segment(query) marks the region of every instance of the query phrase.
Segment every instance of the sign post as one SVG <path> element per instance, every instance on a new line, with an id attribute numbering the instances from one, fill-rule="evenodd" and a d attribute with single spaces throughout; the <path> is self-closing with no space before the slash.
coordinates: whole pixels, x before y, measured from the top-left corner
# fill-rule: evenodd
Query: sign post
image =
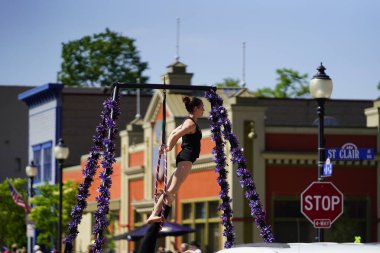
<path id="1" fill-rule="evenodd" d="M 330 182 L 313 182 L 302 192 L 301 197 L 301 213 L 312 223 L 315 228 L 330 228 L 332 223 L 343 213 L 343 194 L 337 189 L 335 185 Z"/>

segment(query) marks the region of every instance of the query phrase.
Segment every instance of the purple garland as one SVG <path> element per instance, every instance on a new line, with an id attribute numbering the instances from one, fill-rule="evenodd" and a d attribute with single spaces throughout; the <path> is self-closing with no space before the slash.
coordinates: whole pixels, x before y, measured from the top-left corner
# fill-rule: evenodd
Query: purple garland
<path id="1" fill-rule="evenodd" d="M 107 215 L 109 210 L 109 200 L 110 196 L 109 191 L 111 184 L 112 165 L 115 161 L 115 145 L 113 142 L 118 131 L 117 130 L 115 121 L 116 121 L 120 113 L 119 106 L 119 96 L 114 101 L 111 96 L 103 102 L 103 110 L 101 114 L 101 122 L 96 128 L 96 133 L 93 137 L 94 146 L 90 150 L 90 154 L 87 160 L 86 166 L 82 172 L 85 181 L 78 186 L 77 205 L 73 208 L 71 213 L 72 219 L 69 225 L 68 233 L 63 241 L 66 245 L 65 252 L 72 252 L 72 245 L 78 233 L 78 225 L 80 224 L 84 211 L 87 206 L 87 199 L 89 196 L 89 189 L 93 181 L 93 178 L 98 168 L 99 168 L 98 161 L 101 156 L 103 150 L 103 160 L 101 163 L 104 170 L 100 175 L 102 183 L 98 190 L 100 194 L 96 199 L 98 203 L 98 209 L 95 214 L 96 223 L 95 225 L 94 232 L 97 236 L 94 245 L 96 251 L 101 253 L 101 248 L 104 242 L 104 238 L 102 232 L 108 225 Z M 107 128 L 109 136 L 107 138 Z"/>
<path id="2" fill-rule="evenodd" d="M 232 132 L 231 123 L 228 118 L 227 111 L 223 106 L 223 100 L 213 89 L 204 94 L 211 104 L 210 118 L 212 121 L 211 130 L 213 134 L 215 132 L 219 134 L 213 137 L 213 139 L 217 139 L 221 138 L 220 131 L 222 124 L 224 128 L 223 133 L 224 138 L 230 142 L 230 149 L 232 156 L 231 161 L 235 164 L 237 164 L 236 174 L 241 178 L 240 181 L 241 186 L 245 189 L 245 197 L 248 199 L 251 212 L 251 216 L 255 218 L 256 225 L 260 230 L 260 236 L 263 238 L 265 242 L 273 242 L 274 238 L 271 231 L 271 226 L 266 225 L 265 218 L 265 212 L 262 207 L 260 199 L 250 172 L 247 168 L 246 160 L 242 151 L 239 147 L 239 142 L 236 136 Z M 226 160 L 226 158 L 223 149 L 221 151 L 213 153 L 216 154 L 215 161 Z M 225 244 L 225 248 L 233 245 L 233 241 L 227 237 L 227 241 Z M 227 209 L 222 217 L 229 217 L 233 214 Z M 228 184 L 226 181 L 223 187 L 227 187 L 227 190 L 223 190 L 220 192 L 228 192 Z M 216 143 L 216 147 L 221 144 Z"/>
<path id="3" fill-rule="evenodd" d="M 219 196 L 222 201 L 221 205 L 219 206 L 219 210 L 222 210 L 221 221 L 224 227 L 223 235 L 227 238 L 224 245 L 225 248 L 230 248 L 234 245 L 235 235 L 233 227 L 231 220 L 232 216 L 231 200 L 229 196 L 229 186 L 227 180 L 227 172 L 225 168 L 226 162 L 226 157 L 224 151 L 225 143 L 222 138 L 222 134 L 220 126 L 222 122 L 220 122 L 219 112 L 215 110 L 211 110 L 209 118 L 212 122 L 210 128 L 212 135 L 211 139 L 216 143 L 215 147 L 213 148 L 214 160 L 216 164 L 215 170 L 219 175 L 217 181 L 221 189 Z"/>

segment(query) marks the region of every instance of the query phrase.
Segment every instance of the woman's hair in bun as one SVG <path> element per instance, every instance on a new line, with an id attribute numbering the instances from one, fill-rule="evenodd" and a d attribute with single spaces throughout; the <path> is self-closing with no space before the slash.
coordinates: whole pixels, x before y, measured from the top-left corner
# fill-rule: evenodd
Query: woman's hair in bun
<path id="1" fill-rule="evenodd" d="M 184 97 L 182 98 L 184 99 L 182 99 L 185 104 L 185 105 L 191 102 L 190 98 L 186 96 Z"/>
<path id="2" fill-rule="evenodd" d="M 202 100 L 196 97 L 193 97 L 191 98 L 187 96 L 186 96 L 182 98 L 182 99 L 185 105 L 186 109 L 189 113 L 192 113 L 194 109 L 194 107 L 200 106 L 203 103 Z"/>

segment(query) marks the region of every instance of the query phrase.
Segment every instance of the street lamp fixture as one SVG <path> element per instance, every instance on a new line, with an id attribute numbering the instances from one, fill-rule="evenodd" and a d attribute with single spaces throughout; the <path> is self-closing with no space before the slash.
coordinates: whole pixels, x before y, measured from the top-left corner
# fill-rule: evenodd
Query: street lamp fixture
<path id="1" fill-rule="evenodd" d="M 26 167 L 25 171 L 28 178 L 28 185 L 29 183 L 28 190 L 28 201 L 30 206 L 30 200 L 33 196 L 33 183 L 34 177 L 36 177 L 38 172 L 38 168 L 37 167 L 32 160 L 31 163 Z M 34 227 L 31 222 L 30 224 L 29 218 L 29 214 L 28 213 L 27 220 L 27 236 L 28 240 L 27 244 L 28 248 L 28 253 L 32 253 L 33 251 L 33 235 Z"/>
<path id="2" fill-rule="evenodd" d="M 63 161 L 67 159 L 69 154 L 69 149 L 64 143 L 63 139 L 61 138 L 60 138 L 57 145 L 54 148 L 54 153 L 55 159 L 59 160 L 58 161 L 62 160 Z"/>
<path id="3" fill-rule="evenodd" d="M 318 173 L 317 175 L 318 181 L 323 181 L 323 169 L 325 162 L 325 149 L 324 126 L 324 122 L 325 110 L 324 105 L 326 100 L 330 99 L 333 87 L 332 79 L 325 73 L 326 68 L 322 64 L 317 68 L 318 72 L 312 79 L 309 86 L 311 96 L 316 99 L 318 105 L 317 109 L 318 121 Z M 324 233 L 323 229 L 318 228 L 317 231 L 316 241 L 320 242 L 324 240 Z"/>
<path id="4" fill-rule="evenodd" d="M 248 133 L 248 137 L 249 139 L 253 139 L 257 137 L 257 135 L 255 131 L 255 123 L 256 122 L 252 121 L 250 123 L 250 132 Z"/>
<path id="5" fill-rule="evenodd" d="M 63 139 L 61 138 L 60 138 L 57 144 L 54 148 L 54 154 L 55 158 L 58 162 L 58 175 L 57 180 L 59 184 L 59 203 L 58 212 L 59 210 L 58 219 L 58 234 L 57 247 L 56 247 L 59 252 L 61 252 L 62 240 L 62 176 L 63 164 L 64 162 L 67 158 L 69 154 L 69 149 L 64 143 Z"/>
<path id="6" fill-rule="evenodd" d="M 325 73 L 326 68 L 322 64 L 317 68 L 318 72 L 312 79 L 310 82 L 310 86 L 309 87 L 311 96 L 316 99 L 329 99 L 331 96 L 333 85 L 331 78 L 327 75 Z"/>
<path id="7" fill-rule="evenodd" d="M 27 174 L 28 178 L 32 178 L 32 179 L 37 175 L 38 171 L 38 169 L 36 165 L 35 165 L 33 161 L 31 161 L 31 162 L 26 168 L 26 176 Z"/>

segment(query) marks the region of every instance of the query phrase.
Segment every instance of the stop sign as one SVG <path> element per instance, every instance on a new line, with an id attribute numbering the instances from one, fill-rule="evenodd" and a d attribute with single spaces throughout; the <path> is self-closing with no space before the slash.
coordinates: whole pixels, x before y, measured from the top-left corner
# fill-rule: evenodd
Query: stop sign
<path id="1" fill-rule="evenodd" d="M 330 182 L 313 182 L 302 192 L 301 197 L 301 211 L 304 216 L 313 224 L 315 228 L 330 228 L 331 224 L 343 213 L 343 194 L 337 189 L 335 185 Z"/>

